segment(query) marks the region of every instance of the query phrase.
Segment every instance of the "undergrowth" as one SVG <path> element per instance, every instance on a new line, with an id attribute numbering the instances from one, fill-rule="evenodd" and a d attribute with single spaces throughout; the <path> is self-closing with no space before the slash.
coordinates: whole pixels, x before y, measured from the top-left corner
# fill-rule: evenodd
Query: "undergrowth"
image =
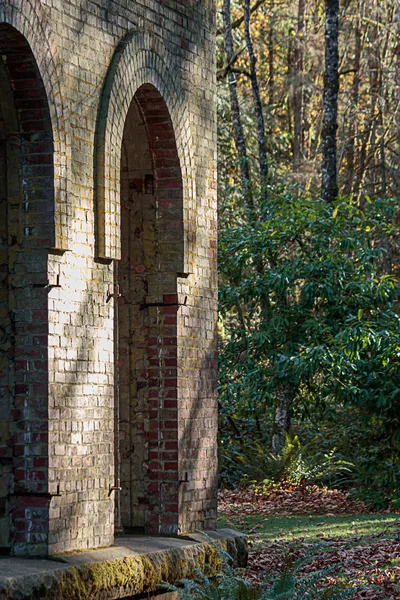
<path id="1" fill-rule="evenodd" d="M 267 582 L 261 587 L 253 587 L 236 573 L 231 556 L 212 542 L 218 550 L 222 566 L 221 571 L 217 572 L 207 564 L 204 571 L 199 569 L 195 570 L 196 579 L 183 579 L 176 585 L 163 585 L 163 590 L 177 592 L 181 600 L 342 600 L 353 597 L 357 590 L 353 588 L 346 587 L 345 583 L 340 582 L 328 587 L 323 587 L 323 580 L 333 571 L 337 571 L 339 565 L 335 564 L 323 569 L 304 575 L 300 575 L 301 569 L 315 557 L 316 552 L 322 549 L 322 544 L 315 545 L 302 557 L 295 560 L 290 552 L 286 555 L 282 571 L 273 581 Z M 329 544 L 324 544 L 325 551 Z"/>

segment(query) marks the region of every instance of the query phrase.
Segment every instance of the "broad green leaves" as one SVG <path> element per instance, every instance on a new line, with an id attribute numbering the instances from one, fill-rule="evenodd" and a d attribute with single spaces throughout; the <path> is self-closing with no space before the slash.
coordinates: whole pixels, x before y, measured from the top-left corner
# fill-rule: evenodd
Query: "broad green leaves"
<path id="1" fill-rule="evenodd" d="M 400 347 L 399 284 L 391 269 L 390 257 L 398 234 L 398 207 L 394 200 L 368 200 L 362 209 L 343 199 L 334 208 L 310 197 L 299 197 L 283 190 L 275 194 L 271 190 L 268 206 L 259 206 L 258 216 L 252 222 L 241 219 L 240 215 L 224 214 L 220 237 L 220 317 L 224 322 L 223 335 L 220 340 L 220 398 L 225 410 L 249 421 L 249 431 L 257 425 L 252 420 L 257 414 L 260 418 L 272 407 L 277 389 L 284 384 L 291 392 L 295 409 L 308 411 L 313 402 L 321 406 L 333 400 L 354 403 L 365 408 L 366 414 L 375 413 L 390 421 L 400 408 Z"/>

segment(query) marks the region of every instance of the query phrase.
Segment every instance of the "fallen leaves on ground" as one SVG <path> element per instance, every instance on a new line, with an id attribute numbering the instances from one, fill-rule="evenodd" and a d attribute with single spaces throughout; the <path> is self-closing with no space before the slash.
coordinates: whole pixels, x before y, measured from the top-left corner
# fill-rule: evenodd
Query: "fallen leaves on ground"
<path id="1" fill-rule="evenodd" d="M 350 498 L 350 493 L 338 490 L 331 490 L 313 485 L 298 486 L 283 486 L 259 492 L 250 489 L 228 490 L 222 490 L 219 494 L 219 510 L 226 515 L 235 514 L 239 508 L 242 514 L 250 515 L 261 514 L 279 515 L 286 514 L 296 515 L 305 514 L 337 515 L 352 514 L 364 514 L 369 512 L 365 504 L 361 501 Z"/>
<path id="2" fill-rule="evenodd" d="M 249 554 L 249 563 L 243 577 L 255 585 L 261 585 L 283 570 L 287 564 L 289 555 L 293 561 L 301 558 L 314 549 L 315 555 L 310 557 L 305 565 L 298 571 L 297 575 L 301 576 L 311 572 L 320 571 L 335 565 L 334 570 L 328 572 L 321 580 L 321 587 L 326 587 L 345 580 L 356 588 L 360 588 L 354 596 L 354 600 L 395 599 L 400 599 L 400 539 L 383 539 L 375 536 L 372 540 L 365 544 L 358 538 L 342 540 L 336 538 L 328 541 L 322 547 L 303 542 L 281 541 L 267 544 L 254 545 Z"/>
<path id="3" fill-rule="evenodd" d="M 343 581 L 358 589 L 353 600 L 400 600 L 400 522 L 396 522 L 385 531 L 367 537 L 361 536 L 328 538 L 321 532 L 321 544 L 315 545 L 304 538 L 286 539 L 270 542 L 256 538 L 259 524 L 250 529 L 249 544 L 250 549 L 248 566 L 243 576 L 255 585 L 262 585 L 283 571 L 290 563 L 311 553 L 305 564 L 298 570 L 297 577 L 332 567 L 321 580 L 321 589 Z M 334 515 L 365 514 L 369 512 L 364 503 L 351 499 L 348 492 L 329 490 L 315 486 L 303 486 L 296 488 L 287 486 L 270 490 L 266 493 L 257 493 L 253 490 L 221 491 L 219 499 L 219 509 L 226 516 L 240 514 L 244 516 L 255 515 Z"/>

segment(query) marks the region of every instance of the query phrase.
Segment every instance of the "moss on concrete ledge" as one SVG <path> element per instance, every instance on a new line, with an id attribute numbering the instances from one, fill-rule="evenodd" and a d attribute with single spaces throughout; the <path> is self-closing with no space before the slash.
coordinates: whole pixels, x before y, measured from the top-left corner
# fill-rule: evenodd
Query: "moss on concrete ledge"
<path id="1" fill-rule="evenodd" d="M 55 560 L 6 559 L 3 563 L 3 574 L 0 566 L 0 600 L 114 600 L 157 591 L 160 583 L 164 582 L 173 584 L 184 578 L 193 578 L 196 568 L 204 569 L 206 563 L 217 571 L 222 567 L 218 548 L 226 549 L 242 567 L 247 559 L 247 546 L 245 537 L 231 530 L 227 529 L 210 533 L 212 539 L 200 533 L 186 538 L 157 538 L 135 537 L 119 540 L 118 545 L 107 549 L 86 553 L 60 556 Z"/>
<path id="2" fill-rule="evenodd" d="M 161 582 L 173 583 L 183 578 L 193 577 L 195 568 L 203 569 L 206 563 L 218 570 L 221 565 L 216 547 L 209 543 L 196 546 L 190 546 L 183 549 L 158 552 L 141 556 L 130 556 L 120 560 L 113 560 L 76 567 L 71 567 L 62 577 L 58 587 L 59 597 L 65 600 L 85 600 L 102 596 L 110 592 L 119 590 L 119 597 L 147 592 L 156 591 Z"/>

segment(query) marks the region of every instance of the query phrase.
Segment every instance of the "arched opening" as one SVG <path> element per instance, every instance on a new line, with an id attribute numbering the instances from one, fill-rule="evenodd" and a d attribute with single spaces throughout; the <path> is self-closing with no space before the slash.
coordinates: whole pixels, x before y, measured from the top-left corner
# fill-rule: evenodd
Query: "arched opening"
<path id="1" fill-rule="evenodd" d="M 12 547 L 15 554 L 46 553 L 48 500 L 47 470 L 48 466 L 47 435 L 48 427 L 47 384 L 47 250 L 52 240 L 54 187 L 53 144 L 52 128 L 46 93 L 36 61 L 25 37 L 8 24 L 0 23 L 0 416 L 0 546 L 3 550 Z"/>
<path id="2" fill-rule="evenodd" d="M 115 303 L 116 309 L 115 322 L 116 382 L 117 458 L 116 465 L 121 485 L 116 507 L 117 523 L 124 531 L 141 530 L 151 533 L 178 534 L 178 393 L 177 320 L 178 306 L 177 273 L 182 262 L 183 201 L 181 172 L 172 123 L 166 104 L 157 90 L 151 84 L 140 87 L 132 101 L 126 118 L 123 136 L 121 158 L 121 259 L 116 265 L 116 291 L 121 295 Z"/>

